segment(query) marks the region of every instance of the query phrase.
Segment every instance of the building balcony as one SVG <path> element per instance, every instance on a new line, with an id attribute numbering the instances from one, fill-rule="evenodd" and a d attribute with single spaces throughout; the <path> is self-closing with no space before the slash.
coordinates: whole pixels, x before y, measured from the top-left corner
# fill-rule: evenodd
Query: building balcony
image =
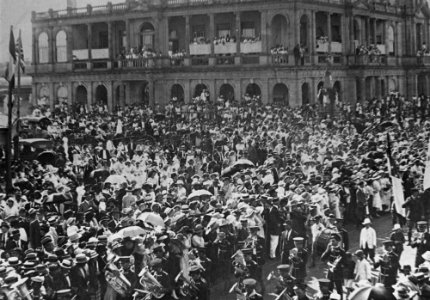
<path id="1" fill-rule="evenodd" d="M 343 51 L 343 46 L 341 42 L 334 42 L 328 43 L 330 42 L 325 42 L 318 40 L 316 44 L 316 52 L 321 53 L 329 53 L 331 47 L 331 52 L 334 53 L 342 53 Z"/>
<path id="2" fill-rule="evenodd" d="M 214 45 L 214 52 L 216 55 L 221 54 L 235 54 L 237 49 L 237 44 L 232 42 L 228 42 L 228 43 Z"/>
<path id="3" fill-rule="evenodd" d="M 103 49 L 92 49 L 91 52 L 92 59 L 108 59 L 109 57 L 109 49 L 107 48 Z"/>
<path id="4" fill-rule="evenodd" d="M 87 49 L 81 49 L 77 50 L 72 50 L 73 58 L 75 60 L 88 60 L 89 58 L 89 50 Z"/>
<path id="5" fill-rule="evenodd" d="M 191 44 L 189 45 L 190 51 L 190 55 L 194 56 L 209 55 L 211 54 L 211 44 Z"/>
<path id="6" fill-rule="evenodd" d="M 260 41 L 257 41 L 253 42 L 241 42 L 240 45 L 240 52 L 244 54 L 257 53 L 261 53 L 262 51 L 262 42 Z"/>
<path id="7" fill-rule="evenodd" d="M 349 56 L 347 57 L 348 65 L 353 66 L 386 66 L 388 61 L 386 55 L 361 55 L 357 56 Z M 392 62 L 392 60 L 389 61 Z"/>

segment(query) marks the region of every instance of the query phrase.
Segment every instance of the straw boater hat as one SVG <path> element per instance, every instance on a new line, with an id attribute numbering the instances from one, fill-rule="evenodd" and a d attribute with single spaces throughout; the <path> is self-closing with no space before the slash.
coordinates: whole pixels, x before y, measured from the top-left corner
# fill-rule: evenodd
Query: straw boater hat
<path id="1" fill-rule="evenodd" d="M 426 261 L 430 261 L 430 251 L 426 251 L 422 256 L 422 258 Z"/>

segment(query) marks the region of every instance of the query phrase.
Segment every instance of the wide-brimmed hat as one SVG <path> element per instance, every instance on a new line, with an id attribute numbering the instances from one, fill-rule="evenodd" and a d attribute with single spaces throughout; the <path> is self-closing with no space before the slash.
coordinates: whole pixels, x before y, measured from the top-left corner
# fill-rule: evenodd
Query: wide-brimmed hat
<path id="1" fill-rule="evenodd" d="M 89 260 L 87 256 L 85 254 L 81 253 L 79 254 L 77 254 L 75 258 L 75 262 L 78 263 L 87 263 Z"/>
<path id="2" fill-rule="evenodd" d="M 430 251 L 426 251 L 422 256 L 422 258 L 426 261 L 430 261 Z"/>
<path id="3" fill-rule="evenodd" d="M 64 259 L 63 261 L 59 263 L 59 264 L 61 268 L 70 270 L 73 266 L 73 262 L 72 261 L 68 259 Z"/>
<path id="4" fill-rule="evenodd" d="M 362 224 L 365 225 L 370 225 L 371 224 L 371 220 L 368 218 L 366 218 L 363 222 Z"/>

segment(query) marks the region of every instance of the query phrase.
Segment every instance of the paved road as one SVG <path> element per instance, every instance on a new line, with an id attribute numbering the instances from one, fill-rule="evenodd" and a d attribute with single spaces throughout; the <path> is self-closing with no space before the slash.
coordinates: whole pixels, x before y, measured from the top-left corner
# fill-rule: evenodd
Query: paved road
<path id="1" fill-rule="evenodd" d="M 228 294 L 228 291 L 235 281 L 234 277 L 232 275 L 228 276 L 226 275 L 223 279 L 219 278 L 211 290 L 211 299 L 216 300 L 221 299 L 230 300 L 234 300 L 236 299 L 235 295 Z M 377 232 L 378 242 L 378 248 L 376 251 L 376 255 L 380 255 L 383 250 L 382 245 L 382 241 L 388 238 L 392 229 L 392 222 L 390 214 L 373 220 L 373 226 Z M 263 277 L 265 281 L 266 289 L 266 293 L 263 298 L 269 300 L 275 299 L 274 297 L 266 294 L 275 291 L 274 290 L 273 282 L 266 282 L 267 275 L 273 270 L 275 270 L 280 261 L 268 261 L 263 268 Z M 316 267 L 308 269 L 308 278 L 309 282 L 313 281 L 316 279 L 325 277 L 326 264 L 317 261 Z M 348 230 L 350 242 L 350 247 L 349 251 L 352 253 L 359 248 L 359 230 L 354 227 L 356 226 L 347 226 L 346 229 Z M 402 266 L 405 264 L 414 265 L 415 255 L 415 250 L 407 246 L 406 245 L 400 261 Z"/>

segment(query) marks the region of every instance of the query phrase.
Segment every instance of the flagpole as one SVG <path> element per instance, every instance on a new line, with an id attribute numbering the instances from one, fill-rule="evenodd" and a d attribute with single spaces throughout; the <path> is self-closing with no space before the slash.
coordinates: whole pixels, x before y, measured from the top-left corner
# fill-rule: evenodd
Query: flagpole
<path id="1" fill-rule="evenodd" d="M 21 72 L 21 65 L 22 47 L 21 34 L 21 30 L 19 30 L 19 40 L 20 45 L 18 46 L 19 52 L 19 54 L 17 58 L 17 68 L 18 66 L 17 75 L 17 80 L 16 97 L 17 107 L 16 128 L 16 137 L 13 137 L 15 145 L 15 149 L 14 154 L 16 160 L 19 160 L 19 146 L 20 124 L 20 94 Z"/>
<path id="2" fill-rule="evenodd" d="M 12 132 L 12 106 L 13 108 L 12 101 L 12 85 L 13 84 L 9 83 L 8 96 L 8 128 L 7 132 L 6 151 L 6 191 L 7 193 L 11 191 L 12 187 L 11 168 L 11 160 L 12 138 L 11 140 Z"/>

